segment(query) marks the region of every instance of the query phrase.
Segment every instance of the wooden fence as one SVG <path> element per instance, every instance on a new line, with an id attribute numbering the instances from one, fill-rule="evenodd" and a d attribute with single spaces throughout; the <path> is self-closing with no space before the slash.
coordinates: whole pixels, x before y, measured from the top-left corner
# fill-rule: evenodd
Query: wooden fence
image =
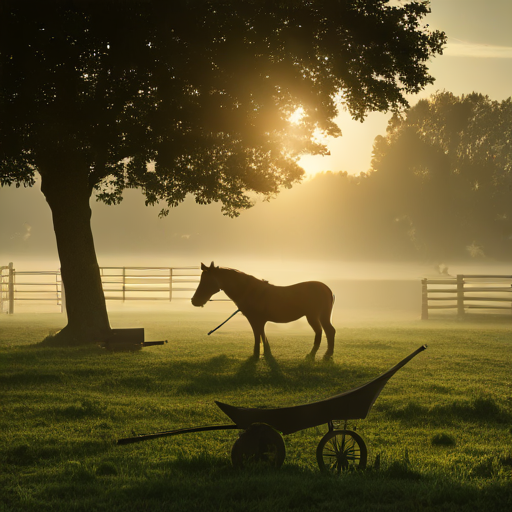
<path id="1" fill-rule="evenodd" d="M 148 301 L 163 300 L 168 301 L 184 299 L 189 300 L 199 281 L 200 275 L 200 267 L 99 267 L 106 300 L 131 301 Z M 59 306 L 61 311 L 65 311 L 65 292 L 59 271 L 16 271 L 12 262 L 9 266 L 0 266 L 0 312 L 14 313 L 15 302 L 22 301 L 34 304 L 49 304 Z"/>
<path id="2" fill-rule="evenodd" d="M 512 314 L 512 275 L 458 275 L 454 278 L 436 279 L 422 279 L 422 313 L 421 318 L 426 321 L 429 317 L 429 310 L 455 309 L 459 318 L 463 318 L 468 310 L 494 310 Z"/>

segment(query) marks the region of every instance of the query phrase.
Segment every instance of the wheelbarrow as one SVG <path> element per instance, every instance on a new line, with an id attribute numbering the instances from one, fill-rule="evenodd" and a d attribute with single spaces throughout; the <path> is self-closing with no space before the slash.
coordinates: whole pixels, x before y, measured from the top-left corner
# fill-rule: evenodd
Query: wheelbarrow
<path id="1" fill-rule="evenodd" d="M 232 462 L 235 467 L 240 468 L 256 463 L 279 467 L 283 464 L 285 457 L 285 446 L 282 436 L 325 424 L 329 429 L 319 442 L 316 452 L 317 461 L 321 471 L 337 473 L 349 469 L 363 469 L 367 466 L 368 450 L 366 444 L 362 437 L 354 431 L 347 429 L 347 421 L 366 418 L 383 388 L 391 377 L 419 353 L 428 347 L 423 345 L 380 376 L 358 387 L 334 396 L 312 403 L 288 407 L 264 409 L 239 407 L 215 401 L 216 405 L 232 420 L 233 424 L 184 428 L 135 436 L 118 440 L 116 444 L 121 445 L 169 436 L 200 432 L 237 429 L 242 431 L 231 451 Z M 341 428 L 334 426 L 343 421 L 345 425 Z"/>

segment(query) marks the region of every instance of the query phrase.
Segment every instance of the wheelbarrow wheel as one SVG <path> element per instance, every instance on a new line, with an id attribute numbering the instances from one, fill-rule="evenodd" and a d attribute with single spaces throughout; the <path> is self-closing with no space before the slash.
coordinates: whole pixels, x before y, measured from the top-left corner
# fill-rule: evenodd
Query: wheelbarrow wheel
<path id="1" fill-rule="evenodd" d="M 334 474 L 339 474 L 343 471 L 358 469 L 365 469 L 367 462 L 367 448 L 363 438 L 354 431 L 346 430 L 331 430 L 320 440 L 316 453 L 317 461 L 321 471 Z"/>
<path id="2" fill-rule="evenodd" d="M 232 447 L 231 456 L 233 466 L 238 469 L 252 467 L 269 467 L 280 468 L 284 461 L 286 452 L 284 442 L 281 434 L 267 424 L 261 423 L 254 423 L 242 433 Z"/>

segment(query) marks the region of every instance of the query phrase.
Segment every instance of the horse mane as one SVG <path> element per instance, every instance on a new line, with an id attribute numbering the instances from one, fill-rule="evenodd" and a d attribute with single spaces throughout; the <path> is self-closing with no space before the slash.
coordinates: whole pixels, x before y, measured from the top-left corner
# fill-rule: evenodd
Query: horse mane
<path id="1" fill-rule="evenodd" d="M 228 267 L 217 267 L 218 270 L 233 272 L 240 275 L 245 277 L 252 281 L 256 281 L 265 284 L 270 284 L 268 280 L 260 279 L 252 275 L 248 274 L 236 269 Z"/>

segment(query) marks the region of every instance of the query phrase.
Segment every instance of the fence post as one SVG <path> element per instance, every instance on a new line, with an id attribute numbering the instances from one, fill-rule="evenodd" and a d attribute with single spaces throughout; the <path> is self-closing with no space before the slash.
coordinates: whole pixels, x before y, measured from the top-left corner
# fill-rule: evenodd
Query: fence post
<path id="1" fill-rule="evenodd" d="M 169 299 L 170 303 L 172 300 L 173 276 L 173 267 L 169 268 L 170 275 L 169 276 L 170 280 L 169 287 Z"/>
<path id="2" fill-rule="evenodd" d="M 4 286 L 4 281 L 3 270 L 8 267 L 0 266 L 0 314 L 3 313 L 3 304 Z M 512 308 L 512 303 L 511 306 Z"/>
<path id="3" fill-rule="evenodd" d="M 464 282 L 463 275 L 457 275 L 457 312 L 458 318 L 463 318 L 465 314 L 464 307 Z"/>
<path id="4" fill-rule="evenodd" d="M 123 267 L 122 272 L 122 284 L 123 282 L 122 289 L 122 299 L 123 303 L 125 302 L 126 284 L 126 267 Z"/>
<path id="5" fill-rule="evenodd" d="M 60 275 L 61 293 L 61 313 L 65 313 L 66 311 L 66 300 L 64 283 L 62 279 L 62 274 L 60 268 L 59 271 Z"/>
<path id="6" fill-rule="evenodd" d="M 0 269 L 0 313 L 4 313 L 4 295 L 5 295 L 7 291 L 6 287 L 7 283 L 4 279 L 7 278 L 8 280 L 8 273 L 4 275 L 4 270 L 8 270 L 9 266 L 1 266 Z M 512 303 L 511 306 L 512 308 Z"/>
<path id="7" fill-rule="evenodd" d="M 8 268 L 9 272 L 8 283 L 8 314 L 13 314 L 14 312 L 14 273 L 15 271 L 13 267 L 13 263 L 11 262 L 10 261 Z"/>
<path id="8" fill-rule="evenodd" d="M 426 278 L 421 280 L 422 288 L 422 306 L 421 319 L 424 320 L 428 320 L 428 293 L 427 280 Z"/>

